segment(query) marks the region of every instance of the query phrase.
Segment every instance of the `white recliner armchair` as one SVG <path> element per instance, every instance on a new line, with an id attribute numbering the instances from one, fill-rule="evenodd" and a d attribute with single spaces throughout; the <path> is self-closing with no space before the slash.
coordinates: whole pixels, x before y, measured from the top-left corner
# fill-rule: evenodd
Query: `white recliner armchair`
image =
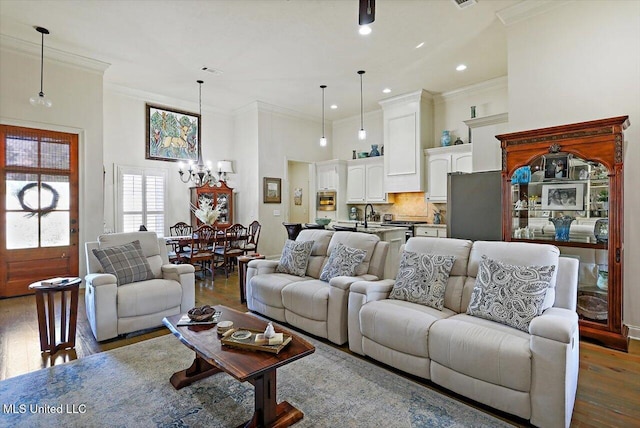
<path id="1" fill-rule="evenodd" d="M 155 232 L 132 232 L 100 235 L 97 242 L 89 242 L 85 243 L 87 268 L 85 298 L 87 316 L 93 333 L 98 341 L 110 339 L 134 331 L 161 326 L 164 317 L 186 312 L 195 305 L 195 287 L 194 266 L 187 264 L 169 264 L 165 242 L 162 238 L 158 238 Z M 119 285 L 116 275 L 104 273 L 101 265 L 92 250 L 124 245 L 135 241 L 140 241 L 142 252 L 150 266 L 154 278 L 142 281 Z"/>

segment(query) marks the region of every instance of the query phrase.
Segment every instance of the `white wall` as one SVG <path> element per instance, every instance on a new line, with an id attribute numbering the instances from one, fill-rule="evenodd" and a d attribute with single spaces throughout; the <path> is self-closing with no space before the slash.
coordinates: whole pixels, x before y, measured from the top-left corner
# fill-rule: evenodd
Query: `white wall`
<path id="1" fill-rule="evenodd" d="M 119 165 L 166 169 L 168 180 L 168 203 L 165 209 L 165 235 L 169 234 L 168 227 L 180 221 L 190 224 L 190 191 L 191 183 L 185 184 L 180 180 L 178 172 L 178 163 L 145 159 L 146 125 L 146 102 L 198 113 L 198 103 L 165 98 L 156 94 L 145 93 L 112 86 L 104 89 L 104 164 L 106 173 L 105 178 L 105 221 L 108 227 L 116 232 L 114 187 L 115 183 L 114 166 Z M 226 159 L 233 160 L 235 156 L 231 150 L 233 139 L 233 121 L 231 116 L 209 112 L 203 108 L 201 121 L 202 155 L 204 161 L 211 160 L 214 166 L 218 160 Z M 228 184 L 233 187 L 233 174 Z"/>
<path id="2" fill-rule="evenodd" d="M 286 185 L 283 183 L 283 192 L 287 192 L 289 201 L 288 208 L 288 221 L 294 223 L 304 223 L 311 222 L 315 219 L 310 218 L 310 211 L 309 197 L 315 197 L 315 191 L 310 193 L 309 163 L 294 161 L 289 161 L 288 166 L 288 171 Z M 302 197 L 300 201 L 300 205 L 295 204 L 294 192 L 296 188 L 302 189 Z"/>
<path id="3" fill-rule="evenodd" d="M 284 186 L 289 161 L 313 162 L 331 159 L 332 143 L 330 138 L 326 147 L 320 147 L 319 140 L 321 133 L 321 121 L 315 118 L 309 118 L 294 112 L 260 102 L 254 104 L 258 111 L 258 176 L 260 181 L 259 204 L 259 215 L 262 226 L 260 241 L 260 253 L 270 257 L 279 255 L 287 237 L 286 231 L 282 225 L 286 219 L 284 215 L 288 204 L 288 192 L 282 192 L 282 203 L 278 204 L 271 203 L 267 204 L 262 203 L 262 181 L 263 177 L 281 178 Z M 325 135 L 331 135 L 331 127 L 325 127 Z"/>
<path id="4" fill-rule="evenodd" d="M 640 230 L 637 218 L 640 211 L 640 193 L 636 192 L 640 179 L 640 77 L 640 2 L 633 1 L 570 2 L 549 12 L 508 26 L 509 122 L 511 131 L 525 130 L 623 115 L 628 115 L 631 125 L 625 133 L 624 174 L 625 185 L 624 200 L 624 322 L 629 326 L 631 337 L 640 338 L 640 287 L 637 280 L 640 276 L 640 265 L 637 261 L 640 250 Z"/>
<path id="5" fill-rule="evenodd" d="M 0 44 L 0 62 L 2 69 L 0 76 L 0 122 L 5 124 L 60 131 L 79 134 L 79 188 L 80 194 L 79 217 L 79 276 L 84 277 L 85 273 L 84 242 L 95 239 L 103 230 L 102 163 L 103 154 L 103 125 L 102 121 L 103 109 L 103 73 L 108 64 L 74 57 L 45 49 L 44 74 L 44 91 L 54 104 L 50 109 L 32 107 L 28 99 L 39 90 L 40 80 L 40 46 L 25 42 L 19 42 L 3 37 Z"/>
<path id="6" fill-rule="evenodd" d="M 363 141 L 358 139 L 358 132 L 360 128 L 360 115 L 354 116 L 348 118 L 333 122 L 332 127 L 333 151 L 331 159 L 335 159 L 348 160 L 352 159 L 352 151 L 361 152 L 371 152 L 371 144 L 378 144 L 378 150 L 380 151 L 384 141 L 382 109 L 364 113 L 364 127 L 367 133 L 367 139 Z"/>

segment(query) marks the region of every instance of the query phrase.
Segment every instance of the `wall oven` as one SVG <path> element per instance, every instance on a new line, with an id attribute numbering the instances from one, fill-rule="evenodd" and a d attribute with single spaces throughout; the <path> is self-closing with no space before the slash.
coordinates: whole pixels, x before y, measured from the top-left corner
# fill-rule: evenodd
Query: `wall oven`
<path id="1" fill-rule="evenodd" d="M 336 211 L 336 191 L 322 191 L 317 193 L 317 210 L 322 211 Z"/>

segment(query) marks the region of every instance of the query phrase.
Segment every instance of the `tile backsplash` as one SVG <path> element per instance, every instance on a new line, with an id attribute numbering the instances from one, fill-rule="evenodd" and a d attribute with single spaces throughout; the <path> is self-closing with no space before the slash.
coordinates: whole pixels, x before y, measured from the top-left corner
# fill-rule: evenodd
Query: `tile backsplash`
<path id="1" fill-rule="evenodd" d="M 373 204 L 375 211 L 381 214 L 381 219 L 383 214 L 393 214 L 394 220 L 424 221 L 428 223 L 433 223 L 434 217 L 434 210 L 442 212 L 442 224 L 446 223 L 446 203 L 441 203 L 435 204 L 426 201 L 424 192 L 411 192 L 409 193 L 397 193 L 393 195 L 394 204 Z M 363 210 L 365 205 L 355 205 Z"/>

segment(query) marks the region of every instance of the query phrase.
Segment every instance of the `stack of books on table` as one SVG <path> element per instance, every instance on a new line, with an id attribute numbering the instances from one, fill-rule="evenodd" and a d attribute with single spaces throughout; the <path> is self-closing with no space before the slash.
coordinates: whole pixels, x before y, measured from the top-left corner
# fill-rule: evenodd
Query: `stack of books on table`
<path id="1" fill-rule="evenodd" d="M 42 286 L 61 286 L 65 285 L 70 282 L 74 278 L 69 278 L 55 277 L 57 278 L 53 278 L 41 281 L 40 284 Z"/>

